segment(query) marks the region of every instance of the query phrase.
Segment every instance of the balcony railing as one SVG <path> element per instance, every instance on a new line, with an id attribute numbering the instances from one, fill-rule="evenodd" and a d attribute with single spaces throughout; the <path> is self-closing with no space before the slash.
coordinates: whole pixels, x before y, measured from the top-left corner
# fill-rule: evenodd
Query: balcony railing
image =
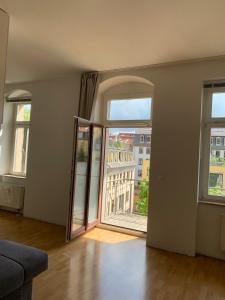
<path id="1" fill-rule="evenodd" d="M 143 206 L 148 203 L 148 183 L 147 182 L 131 179 L 119 178 L 121 179 L 110 180 L 106 180 L 105 185 L 105 203 L 104 216 L 107 217 L 112 215 L 123 214 L 139 214 L 143 215 L 143 208 L 141 211 L 139 208 L 141 201 Z M 142 182 L 146 185 L 147 186 L 143 186 Z"/>

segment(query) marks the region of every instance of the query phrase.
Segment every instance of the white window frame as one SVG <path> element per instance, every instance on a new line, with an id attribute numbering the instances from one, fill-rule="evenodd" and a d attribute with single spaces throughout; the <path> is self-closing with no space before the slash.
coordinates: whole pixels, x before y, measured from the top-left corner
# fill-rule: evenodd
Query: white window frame
<path id="1" fill-rule="evenodd" d="M 225 118 L 211 118 L 212 110 L 212 99 L 213 93 L 219 92 L 221 93 L 225 93 L 225 87 L 215 87 L 213 88 L 205 88 L 203 95 L 203 103 L 202 126 L 202 137 L 201 160 L 201 170 L 199 198 L 201 202 L 224 203 L 225 205 L 225 196 L 214 196 L 208 194 L 208 186 L 210 162 L 210 154 L 211 140 L 210 142 L 211 134 L 211 129 L 216 128 L 225 128 Z"/>
<path id="2" fill-rule="evenodd" d="M 29 102 L 16 102 L 14 105 L 13 118 L 14 122 L 13 129 L 13 145 L 11 159 L 11 163 L 10 174 L 16 176 L 26 177 L 27 169 L 27 163 L 29 144 L 29 137 L 30 121 L 19 121 L 15 120 L 17 119 L 17 111 L 18 105 L 23 104 L 25 105 L 28 104 L 32 105 L 31 104 L 30 100 Z M 17 128 L 24 128 L 25 132 L 24 141 L 25 141 L 26 153 L 24 161 L 24 168 L 25 172 L 15 172 L 14 169 L 15 152 L 16 140 L 16 132 Z M 31 121 L 31 113 L 30 115 L 30 119 Z"/>
<path id="3" fill-rule="evenodd" d="M 100 114 L 103 125 L 106 129 L 113 128 L 144 128 L 144 127 L 148 128 L 152 128 L 153 108 L 153 106 L 154 98 L 152 93 L 140 92 L 135 93 L 131 92 L 126 92 L 120 93 L 122 92 L 114 93 L 109 92 L 104 94 L 104 96 L 102 96 L 103 100 L 103 106 L 101 112 L 100 110 Z M 114 100 L 119 99 L 117 100 L 126 99 L 137 99 L 139 98 L 151 98 L 151 110 L 150 119 L 148 120 L 108 120 L 107 116 L 109 104 L 111 100 Z M 103 195 L 105 195 L 107 183 L 106 182 L 106 176 L 104 176 L 103 187 Z M 100 211 L 104 212 L 105 208 L 105 202 L 103 199 L 102 204 L 102 210 Z M 105 156 L 106 158 L 108 154 L 107 151 L 107 143 L 105 146 Z M 106 165 L 104 161 L 104 174 L 106 174 Z"/>

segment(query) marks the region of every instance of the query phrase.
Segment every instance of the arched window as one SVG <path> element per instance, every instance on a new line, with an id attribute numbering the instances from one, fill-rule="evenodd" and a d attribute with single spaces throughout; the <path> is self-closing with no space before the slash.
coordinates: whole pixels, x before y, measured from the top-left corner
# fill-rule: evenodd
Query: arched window
<path id="1" fill-rule="evenodd" d="M 104 169 L 104 188 L 102 204 L 102 217 L 101 222 L 110 225 L 146 232 L 147 228 L 148 199 L 149 181 L 150 154 L 152 125 L 152 119 L 153 85 L 145 79 L 132 76 L 118 76 L 118 78 L 108 79 L 100 85 L 100 93 L 97 99 L 95 114 L 94 119 L 104 124 L 106 128 L 106 138 L 105 149 L 106 153 L 114 153 L 119 159 L 113 161 L 110 165 L 105 162 Z"/>

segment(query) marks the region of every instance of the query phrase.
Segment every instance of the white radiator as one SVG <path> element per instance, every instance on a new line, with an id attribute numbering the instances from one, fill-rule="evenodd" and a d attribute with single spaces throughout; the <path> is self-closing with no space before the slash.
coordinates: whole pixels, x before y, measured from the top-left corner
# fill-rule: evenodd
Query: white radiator
<path id="1" fill-rule="evenodd" d="M 0 207 L 3 208 L 16 210 L 20 211 L 23 209 L 24 197 L 25 191 L 25 187 L 23 186 L 7 183 L 2 182 L 1 184 L 0 182 Z"/>

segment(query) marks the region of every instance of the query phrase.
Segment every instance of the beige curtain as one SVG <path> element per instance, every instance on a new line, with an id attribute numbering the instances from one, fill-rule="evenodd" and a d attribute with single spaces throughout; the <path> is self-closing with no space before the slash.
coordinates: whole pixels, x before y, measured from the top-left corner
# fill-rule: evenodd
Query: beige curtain
<path id="1" fill-rule="evenodd" d="M 99 73 L 97 72 L 87 72 L 82 74 L 81 81 L 80 92 L 79 113 L 79 117 L 85 119 L 90 120 L 93 107 L 96 99 L 99 83 Z"/>

